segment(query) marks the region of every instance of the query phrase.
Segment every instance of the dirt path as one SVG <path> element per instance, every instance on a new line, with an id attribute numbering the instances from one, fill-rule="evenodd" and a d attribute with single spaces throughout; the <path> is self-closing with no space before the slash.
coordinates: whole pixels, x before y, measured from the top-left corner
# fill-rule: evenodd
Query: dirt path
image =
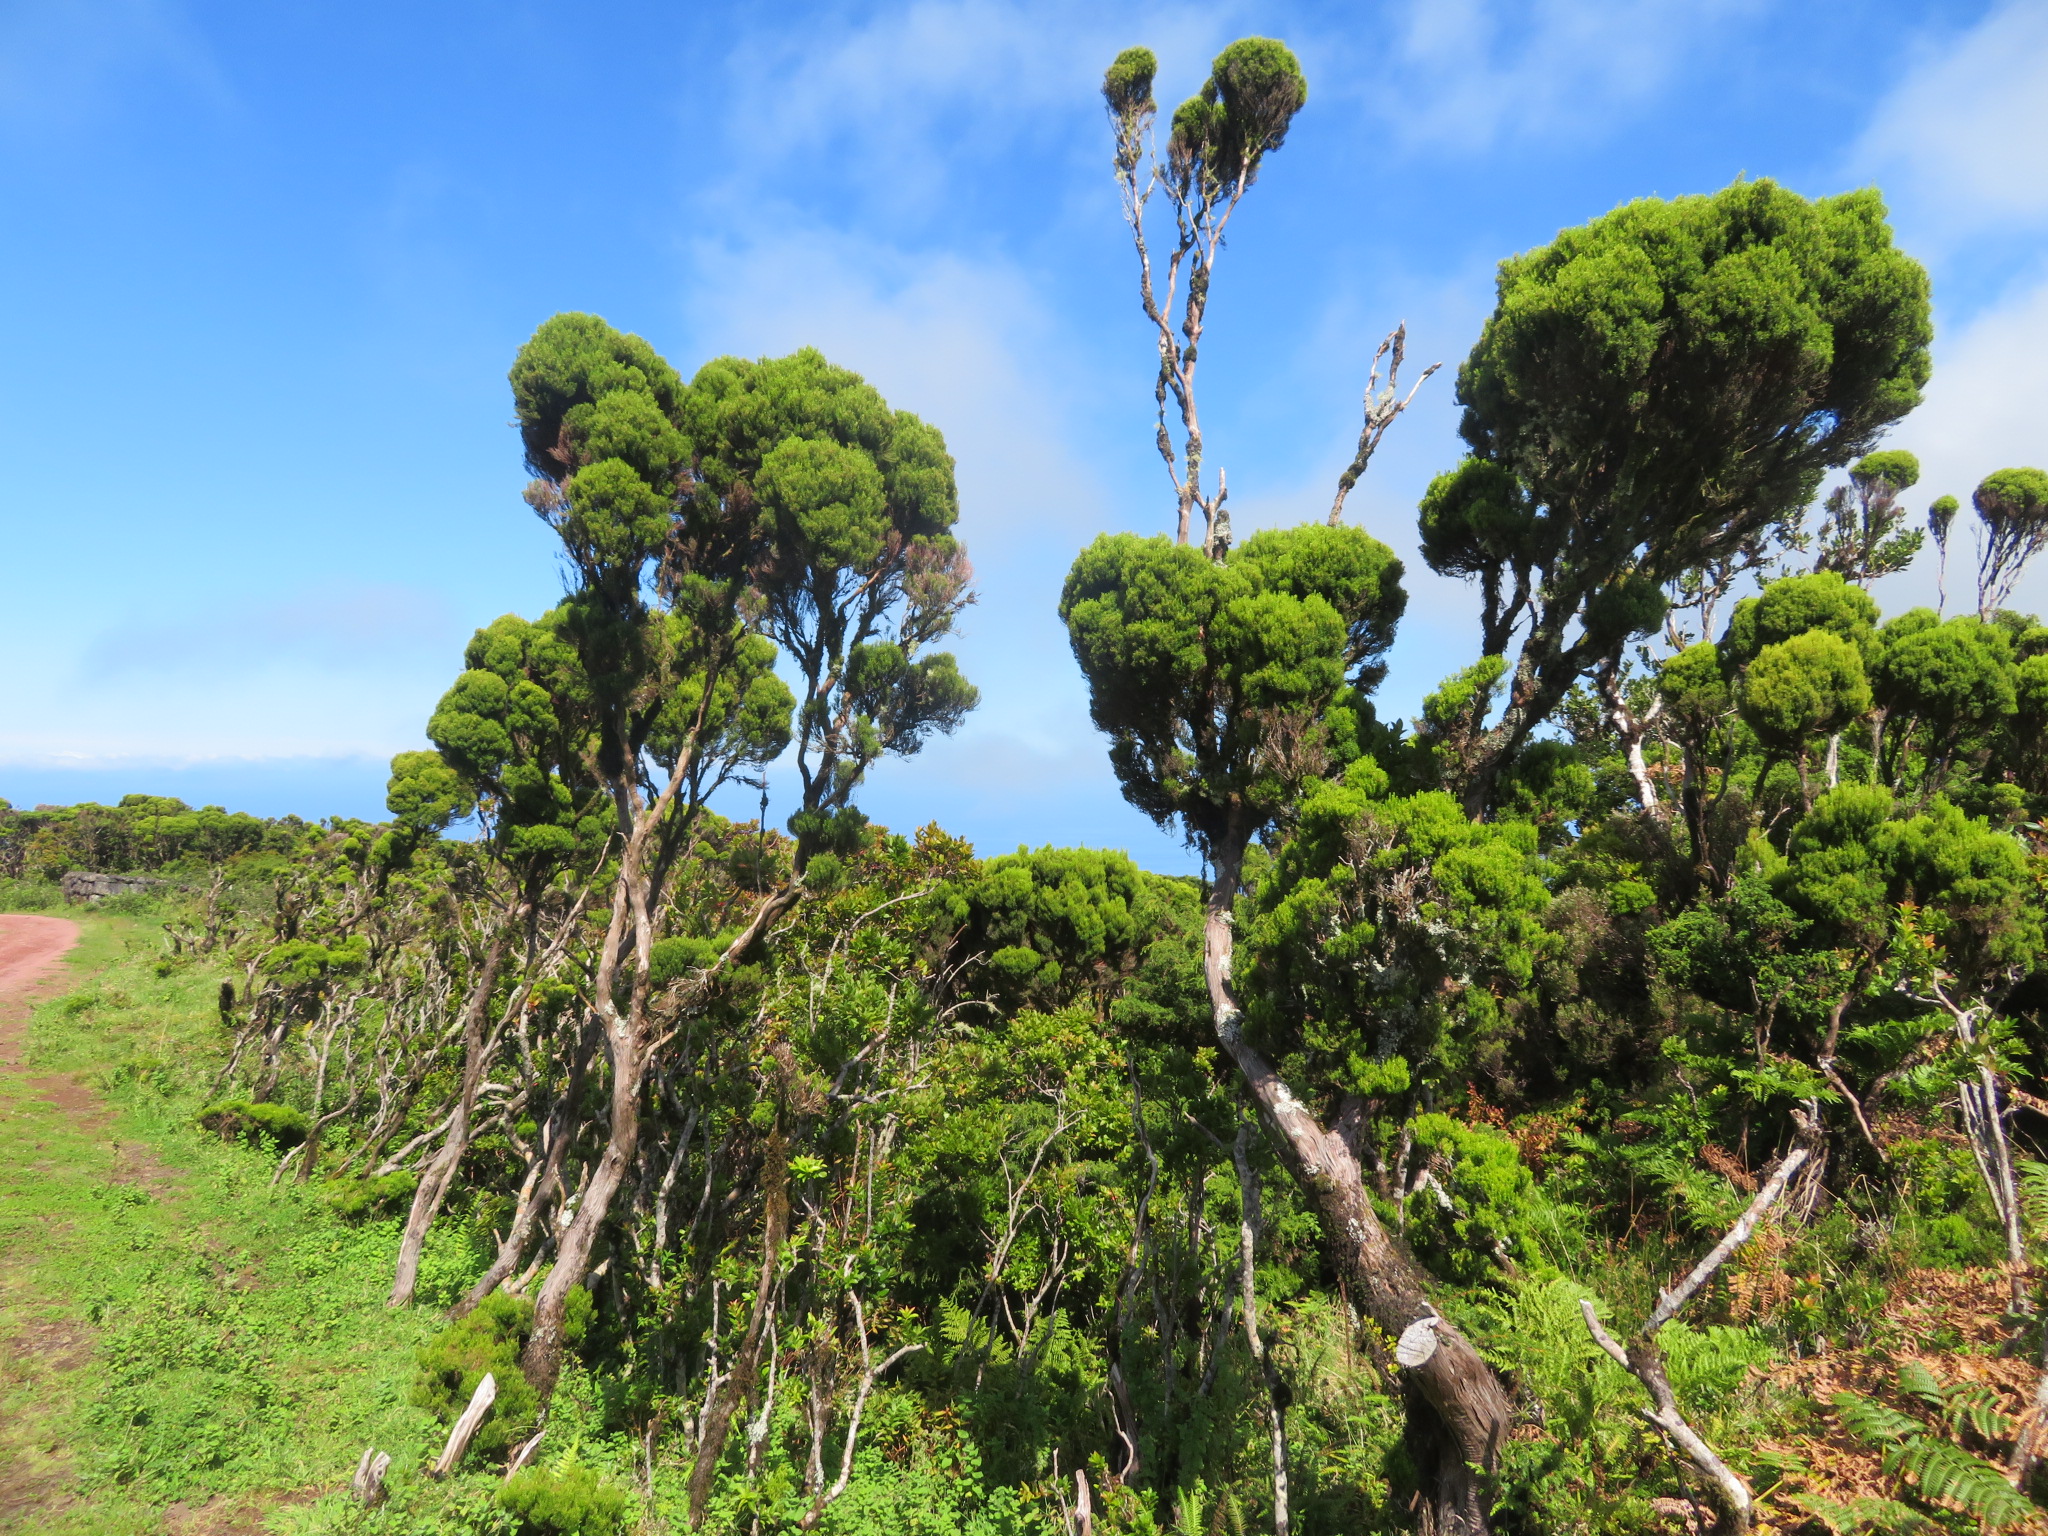
<path id="1" fill-rule="evenodd" d="M 60 988 L 62 958 L 80 939 L 79 925 L 69 919 L 29 914 L 0 914 L 0 1071 L 23 1073 L 29 1023 L 34 1004 Z M 37 1075 L 23 1078 L 40 1097 L 54 1104 L 81 1127 L 97 1129 L 112 1119 L 94 1091 L 69 1076 Z"/>
<path id="2" fill-rule="evenodd" d="M 54 988 L 60 960 L 80 939 L 79 925 L 67 919 L 31 914 L 0 914 L 0 1068 L 19 1071 L 25 1054 L 28 1023 L 33 1003 Z"/>
<path id="3" fill-rule="evenodd" d="M 0 1074 L 23 1075 L 32 1005 L 62 985 L 62 958 L 80 939 L 79 925 L 66 919 L 36 915 L 0 914 Z M 0 1389 L 51 1391 L 62 1377 L 86 1364 L 92 1349 L 90 1330 L 56 1319 L 39 1317 L 8 1327 L 7 1347 L 12 1358 L 0 1376 Z M 12 1465 L 0 1474 L 0 1530 L 31 1529 L 39 1517 L 59 1514 L 70 1507 L 70 1469 L 60 1447 L 18 1449 Z M 68 1079 L 26 1078 L 29 1088 L 65 1109 L 97 1110 L 91 1096 Z M 25 1312 L 28 1298 L 17 1291 L 12 1276 L 0 1271 L 0 1288 L 10 1313 Z M 82 1105 L 65 1102 L 82 1095 Z"/>

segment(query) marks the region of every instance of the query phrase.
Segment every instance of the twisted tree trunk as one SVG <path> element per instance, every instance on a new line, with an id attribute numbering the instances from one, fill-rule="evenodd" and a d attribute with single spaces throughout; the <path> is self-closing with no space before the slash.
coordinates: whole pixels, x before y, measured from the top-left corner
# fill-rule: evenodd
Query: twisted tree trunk
<path id="1" fill-rule="evenodd" d="M 468 1147 L 475 1102 L 488 1067 L 485 1024 L 491 998 L 510 938 L 509 930 L 495 938 L 471 992 L 463 1018 L 464 1069 L 445 1142 L 423 1172 L 415 1192 L 401 1242 L 389 1307 L 408 1306 L 413 1299 L 425 1238 L 453 1182 L 455 1171 Z"/>
<path id="2" fill-rule="evenodd" d="M 1229 978 L 1234 945 L 1232 913 L 1247 837 L 1240 834 L 1220 840 L 1212 855 L 1215 878 L 1205 914 L 1205 965 L 1217 1039 L 1236 1065 L 1282 1160 L 1320 1221 L 1330 1257 L 1353 1301 L 1389 1335 L 1397 1337 L 1430 1318 L 1436 1346 L 1418 1363 L 1402 1370 L 1408 1398 L 1409 1442 L 1421 1473 L 1422 1529 L 1444 1536 L 1484 1536 L 1489 1530 L 1487 1488 L 1511 1425 L 1511 1401 L 1495 1373 L 1465 1336 L 1427 1301 L 1423 1272 L 1387 1232 L 1372 1207 L 1359 1162 L 1342 1136 L 1324 1128 L 1243 1036 Z"/>
<path id="3" fill-rule="evenodd" d="M 451 1311 L 452 1318 L 464 1317 L 518 1268 L 532 1230 L 559 1193 L 567 1153 L 578 1132 L 577 1117 L 585 1071 L 594 1044 L 592 1027 L 586 1022 L 572 1050 L 567 1085 L 544 1126 L 541 1154 L 530 1166 L 520 1190 L 513 1217 L 493 1264 Z"/>

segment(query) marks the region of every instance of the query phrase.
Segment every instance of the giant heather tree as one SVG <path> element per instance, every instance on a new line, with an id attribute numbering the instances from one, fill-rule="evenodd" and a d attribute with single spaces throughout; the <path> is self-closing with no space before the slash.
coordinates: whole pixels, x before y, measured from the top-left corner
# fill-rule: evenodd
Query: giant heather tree
<path id="1" fill-rule="evenodd" d="M 1404 1021 L 1395 1015 L 1442 1006 L 1430 979 L 1500 973 L 1509 991 L 1530 979 L 1533 931 L 1511 917 L 1543 906 L 1530 843 L 1424 834 L 1442 815 L 1398 799 L 1369 756 L 1392 749 L 1365 702 L 1400 610 L 1397 564 L 1377 542 L 1341 527 L 1262 534 L 1231 552 L 1219 495 L 1205 500 L 1189 478 L 1176 480 L 1183 542 L 1191 499 L 1209 514 L 1204 553 L 1127 536 L 1099 539 L 1073 566 L 1060 604 L 1125 796 L 1201 850 L 1212 878 L 1205 951 L 1216 1033 L 1322 1226 L 1333 1262 L 1382 1328 L 1405 1333 L 1430 1318 L 1420 1271 L 1379 1226 L 1359 1163 L 1372 1090 L 1402 1081 L 1432 1036 L 1473 1020 Z M 1633 204 L 1501 267 L 1499 306 L 1459 377 L 1471 460 L 1432 487 L 1422 510 L 1423 553 L 1437 570 L 1478 578 L 1485 597 L 1481 664 L 1438 694 L 1426 713 L 1435 769 L 1475 818 L 1492 806 L 1521 747 L 1575 684 L 1664 617 L 1663 588 L 1794 518 L 1829 467 L 1849 461 L 1916 401 L 1927 372 L 1927 287 L 1921 268 L 1894 250 L 1874 195 L 1811 202 L 1764 182 L 1706 197 Z M 1455 1327 L 1440 1320 L 1415 1355 L 1411 1423 L 1435 1527 L 1478 1531 L 1488 1523 L 1484 1484 L 1509 1423 L 1503 1387 Z M 1824 633 L 1760 659 L 1748 706 L 1786 753 L 1868 709 L 1860 655 Z M 1138 134 L 1151 111 L 1151 56 L 1128 50 L 1105 79 L 1127 216 L 1139 233 L 1143 307 L 1165 336 L 1143 239 Z M 1202 162 L 1184 146 L 1228 104 L 1230 69 L 1276 46 L 1252 40 L 1220 55 L 1205 93 L 1176 114 L 1169 167 L 1184 178 Z M 1259 838 L 1284 850 L 1267 882 L 1251 969 L 1234 962 L 1233 917 L 1249 845 Z M 1323 1041 L 1323 1082 L 1284 1084 L 1256 1041 L 1282 1049 Z M 1161 345 L 1161 452 L 1166 398 L 1178 400 L 1196 463 L 1191 381 L 1167 338 Z M 1290 999 L 1253 1036 L 1239 995 L 1245 985 Z M 1306 990 L 1338 1017 L 1285 1028 Z M 1260 119 L 1244 141 L 1276 148 L 1286 121 Z M 1310 979 L 1293 948 L 1332 945 Z M 1232 210 L 1249 174 L 1210 194 Z M 1312 788 L 1340 776 L 1353 785 L 1348 798 Z"/>
<path id="2" fill-rule="evenodd" d="M 545 1396 L 559 1373 L 568 1297 L 584 1276 L 613 1200 L 638 1154 L 647 1072 L 730 968 L 803 893 L 807 866 L 859 825 L 849 799 L 867 766 L 885 752 L 914 752 L 929 732 L 951 728 L 975 699 L 947 654 L 925 654 L 967 598 L 965 557 L 949 532 L 958 514 L 950 461 L 937 434 L 813 352 L 765 362 L 714 361 L 689 385 L 644 342 L 588 315 L 558 315 L 520 353 L 510 376 L 532 482 L 527 500 L 561 537 L 574 585 L 549 623 L 565 661 L 527 679 L 547 694 L 584 777 L 610 805 L 609 921 L 587 989 L 610 1064 L 608 1136 L 541 1289 L 523 1366 Z M 786 648 L 804 687 L 794 727 L 803 773 L 796 861 L 700 964 L 655 995 L 655 949 L 663 934 L 663 884 L 702 826 L 705 798 L 735 772 L 778 755 L 791 736 L 791 697 L 770 669 L 775 647 L 762 631 Z"/>
<path id="3" fill-rule="evenodd" d="M 1433 488 L 1425 505 L 1425 556 L 1438 571 L 1478 577 L 1487 596 L 1486 655 L 1499 658 L 1437 730 L 1441 770 L 1476 815 L 1491 807 L 1502 771 L 1580 679 L 1663 620 L 1665 586 L 1720 559 L 1807 505 L 1828 468 L 1851 462 L 1918 402 L 1929 368 L 1929 294 L 1923 268 L 1894 248 L 1875 192 L 1808 201 L 1766 180 L 1703 196 L 1634 202 L 1501 265 L 1496 307 L 1457 379 L 1470 460 Z"/>
<path id="4" fill-rule="evenodd" d="M 1234 972 L 1233 915 L 1248 848 L 1286 820 L 1309 787 L 1358 764 L 1380 735 L 1369 700 L 1404 605 L 1398 562 L 1380 541 L 1341 523 L 1261 533 L 1232 549 L 1219 495 L 1203 504 L 1210 520 L 1201 552 L 1186 545 L 1191 477 L 1180 483 L 1179 541 L 1104 535 L 1074 563 L 1060 605 L 1125 797 L 1163 826 L 1181 830 L 1207 861 L 1211 879 L 1205 922 L 1205 968 L 1216 1034 L 1286 1164 L 1321 1219 L 1332 1262 L 1373 1320 L 1396 1335 L 1432 1316 L 1421 1273 L 1381 1226 L 1362 1177 L 1358 1149 L 1283 1082 L 1246 1030 Z M 1443 1321 L 1414 1373 L 1423 1475 L 1432 1516 L 1446 1530 L 1485 1529 L 1484 1484 L 1509 1423 L 1508 1399 L 1494 1374 L 1457 1327 Z M 1306 88 L 1260 93 L 1240 108 L 1229 82 L 1255 60 L 1261 81 L 1294 80 L 1299 68 L 1280 45 L 1253 38 L 1219 54 L 1204 92 L 1176 112 L 1168 169 L 1176 210 L 1184 206 L 1183 185 L 1204 190 L 1198 210 L 1235 208 L 1261 153 L 1275 148 Z M 1103 87 L 1118 141 L 1117 169 L 1139 244 L 1146 316 L 1165 331 L 1152 289 L 1134 180 L 1137 134 L 1151 110 L 1151 56 L 1130 49 L 1112 65 Z M 1187 375 L 1162 341 L 1161 406 L 1169 392 L 1182 402 L 1193 465 L 1198 447 Z M 1275 1416 L 1275 1502 L 1285 1520 L 1285 1449 Z M 1187 303 L 1196 327 L 1209 268 L 1198 263 Z M 1369 430 L 1339 492 L 1355 482 L 1376 440 Z M 1185 215 L 1179 227 L 1190 250 L 1205 249 L 1194 237 Z"/>

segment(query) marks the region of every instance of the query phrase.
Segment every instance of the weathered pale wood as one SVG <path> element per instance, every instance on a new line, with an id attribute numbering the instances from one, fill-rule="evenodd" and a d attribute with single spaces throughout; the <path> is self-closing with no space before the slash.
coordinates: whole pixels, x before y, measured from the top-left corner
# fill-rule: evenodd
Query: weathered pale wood
<path id="1" fill-rule="evenodd" d="M 443 1453 L 430 1470 L 430 1477 L 443 1478 L 458 1465 L 495 1400 L 497 1389 L 494 1375 L 486 1373 L 478 1384 L 468 1406 L 452 1427 Z"/>
<path id="2" fill-rule="evenodd" d="M 508 1464 L 506 1471 L 507 1482 L 527 1465 L 536 1453 L 545 1433 L 545 1427 L 516 1449 Z"/>
<path id="3" fill-rule="evenodd" d="M 1811 1153 L 1810 1145 L 1796 1146 L 1777 1166 L 1734 1226 L 1679 1284 L 1665 1292 L 1633 1342 L 1624 1348 L 1600 1323 L 1590 1298 L 1580 1301 L 1584 1321 L 1594 1344 L 1639 1381 L 1651 1400 L 1652 1408 L 1638 1410 L 1642 1417 L 1665 1434 L 1712 1483 L 1720 1509 L 1714 1536 L 1748 1536 L 1754 1521 L 1753 1495 L 1748 1485 L 1687 1422 L 1677 1404 L 1655 1336 L 1749 1237 Z M 1814 1134 L 1818 1117 L 1810 1113 L 1799 1122 L 1802 1139 Z"/>
<path id="4" fill-rule="evenodd" d="M 390 1454 L 379 1452 L 372 1446 L 365 1449 L 351 1484 L 352 1492 L 366 1506 L 374 1506 L 383 1502 L 387 1495 L 383 1481 L 391 1461 Z"/>

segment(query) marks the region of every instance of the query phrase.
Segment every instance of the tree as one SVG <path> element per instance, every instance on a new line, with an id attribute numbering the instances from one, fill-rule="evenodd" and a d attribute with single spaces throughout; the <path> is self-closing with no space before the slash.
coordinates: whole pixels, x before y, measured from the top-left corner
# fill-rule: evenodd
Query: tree
<path id="1" fill-rule="evenodd" d="M 1310 786 L 1347 770 L 1378 772 L 1362 754 L 1380 735 L 1368 699 L 1405 602 L 1392 552 L 1355 528 L 1326 525 L 1262 532 L 1216 559 L 1162 538 L 1105 535 L 1080 554 L 1063 589 L 1060 611 L 1090 690 L 1092 719 L 1110 739 L 1110 759 L 1126 798 L 1164 827 L 1179 829 L 1205 857 L 1211 877 L 1204 922 L 1204 959 L 1213 1027 L 1297 1186 L 1321 1221 L 1331 1260 L 1379 1326 L 1397 1335 L 1427 1315 L 1425 1279 L 1382 1227 L 1366 1189 L 1356 1149 L 1286 1085 L 1246 1032 L 1235 979 L 1234 914 L 1250 842 L 1288 816 Z M 1463 1334 L 1446 1322 L 1435 1329 L 1437 1348 L 1415 1369 L 1415 1412 L 1432 1427 L 1416 1437 L 1432 1454 L 1425 1496 L 1444 1531 L 1485 1530 L 1484 1483 L 1509 1425 L 1509 1404 L 1500 1383 Z"/>
<path id="2" fill-rule="evenodd" d="M 1938 595 L 1937 613 L 1945 612 L 1945 589 L 1949 534 L 1960 505 L 1954 496 L 1943 495 L 1930 504 L 1927 516 L 1927 527 L 1935 542 L 1938 553 L 1937 585 Z"/>
<path id="3" fill-rule="evenodd" d="M 1868 980 L 1888 965 L 1896 991 L 1939 1011 L 1942 1024 L 1953 1027 L 1962 1058 L 1958 1064 L 1965 1129 L 2006 1237 L 2016 1305 L 2020 1298 L 2019 1268 L 2024 1260 L 2017 1189 L 2005 1120 L 2009 1116 L 2002 1064 L 1980 1032 L 1997 1014 L 1989 999 L 2039 962 L 2044 926 L 2025 850 L 2016 838 L 1969 817 L 1942 796 L 1908 816 L 1883 786 L 1845 785 L 1825 795 L 1793 831 L 1773 883 L 1787 905 L 1812 923 L 1811 941 L 1843 952 L 1849 979 L 1829 1009 L 1816 1063 L 1852 1109 L 1866 1138 L 1875 1143 L 1862 1107 L 1835 1062 L 1846 1016 Z"/>
<path id="4" fill-rule="evenodd" d="M 1663 619 L 1665 585 L 1723 558 L 1808 503 L 1823 473 L 1865 452 L 1882 429 L 1916 405 L 1930 366 L 1926 273 L 1892 246 L 1881 202 L 1869 191 L 1811 202 L 1762 180 L 1706 196 L 1634 202 L 1501 265 L 1496 308 L 1458 378 L 1462 433 L 1475 460 L 1513 478 L 1517 495 L 1492 494 L 1499 517 L 1440 539 L 1426 556 L 1433 568 L 1516 594 L 1493 610 L 1489 639 L 1524 631 L 1497 720 L 1494 686 L 1479 690 L 1435 732 L 1443 774 L 1474 814 L 1487 810 L 1503 767 L 1578 680 Z"/>
<path id="5" fill-rule="evenodd" d="M 536 918 L 545 886 L 580 851 L 595 852 L 606 840 L 601 795 L 580 768 L 574 742 L 554 705 L 564 674 L 576 666 L 575 656 L 546 619 L 536 626 L 509 614 L 474 636 L 465 652 L 466 670 L 440 701 L 426 729 L 437 750 L 394 756 L 387 800 L 397 824 L 379 848 L 390 861 L 403 862 L 417 844 L 468 814 L 481 816 L 485 845 L 514 888 L 463 1006 L 459 1085 L 440 1149 L 422 1170 L 401 1240 L 389 1304 L 401 1307 L 412 1300 L 425 1238 L 453 1184 L 456 1170 L 469 1147 L 477 1096 L 506 1024 L 524 1003 L 537 958 Z M 513 988 L 497 1028 L 487 1029 L 493 995 L 507 951 L 523 937 L 522 983 Z"/>
<path id="6" fill-rule="evenodd" d="M 1759 773 L 1759 785 L 1773 758 L 1791 758 L 1798 772 L 1803 794 L 1807 794 L 1807 748 L 1816 736 L 1837 733 L 1870 710 L 1871 692 L 1857 648 L 1824 629 L 1813 629 L 1764 647 L 1751 662 L 1745 675 L 1740 714 L 1769 752 Z"/>
<path id="7" fill-rule="evenodd" d="M 1921 608 L 1898 616 L 1877 632 L 1872 682 L 1882 712 L 1878 770 L 1887 784 L 1900 788 L 1911 771 L 1921 795 L 1932 795 L 1944 785 L 1960 753 L 1989 757 L 1999 732 L 2018 707 L 2017 678 L 2009 640 L 2001 629 L 1966 615 L 1941 622 L 1935 612 Z"/>
<path id="8" fill-rule="evenodd" d="M 1159 367 L 1155 386 L 1156 444 L 1176 493 L 1176 543 L 1187 544 L 1195 510 L 1203 516 L 1202 550 L 1219 556 L 1231 543 L 1226 480 L 1219 468 L 1213 491 L 1204 489 L 1204 442 L 1195 383 L 1214 272 L 1229 221 L 1308 98 L 1307 82 L 1292 51 L 1274 39 L 1239 39 L 1216 56 L 1203 87 L 1174 110 L 1163 164 L 1148 140 L 1158 108 L 1152 92 L 1158 63 L 1151 50 L 1139 47 L 1121 51 L 1105 73 L 1102 90 L 1115 141 L 1114 171 L 1138 260 L 1141 306 L 1156 333 Z M 1407 344 L 1404 325 L 1380 343 L 1365 391 L 1365 419 L 1352 461 L 1341 476 L 1329 520 L 1338 523 L 1345 498 L 1361 477 L 1383 434 L 1438 365 L 1431 365 L 1402 398 L 1398 382 Z M 1163 192 L 1172 210 L 1175 231 L 1162 273 L 1156 273 L 1145 227 L 1145 213 L 1154 191 Z M 1169 399 L 1181 425 L 1179 448 L 1167 421 Z M 1387 384 L 1378 386 L 1381 361 L 1390 361 Z"/>
<path id="9" fill-rule="evenodd" d="M 1242 39 L 1218 56 L 1202 89 L 1174 112 L 1164 167 L 1146 143 L 1157 110 L 1152 91 L 1157 58 L 1145 47 L 1123 50 L 1105 74 L 1102 90 L 1116 139 L 1115 172 L 1139 260 L 1141 304 L 1158 333 L 1157 444 L 1177 494 L 1177 543 L 1188 543 L 1193 510 L 1202 510 L 1204 549 L 1228 547 L 1227 488 L 1219 470 L 1215 492 L 1203 491 L 1203 445 L 1195 383 L 1210 286 L 1229 219 L 1256 179 L 1265 155 L 1281 147 L 1293 117 L 1306 102 L 1307 85 L 1291 52 L 1269 39 Z M 1175 236 L 1160 287 L 1156 285 L 1143 219 L 1153 191 L 1163 190 L 1174 212 Z M 1178 456 L 1165 418 L 1170 395 L 1180 418 L 1183 442 Z"/>
<path id="10" fill-rule="evenodd" d="M 1988 619 L 2004 607 L 2026 564 L 2048 544 L 2048 474 L 2036 468 L 2009 468 L 1986 475 L 1971 498 L 1982 528 L 1978 590 L 1980 618 Z"/>
<path id="11" fill-rule="evenodd" d="M 1905 569 L 1919 552 L 1925 535 L 1918 529 L 1899 530 L 1907 512 L 1899 497 L 1919 480 L 1919 463 L 1913 454 L 1897 450 L 1885 450 L 1866 455 L 1850 470 L 1850 484 L 1831 491 L 1825 505 L 1826 517 L 1819 535 L 1821 548 L 1813 569 L 1840 572 L 1848 581 L 1859 584 Z"/>
<path id="12" fill-rule="evenodd" d="M 541 1289 L 523 1366 L 545 1397 L 558 1379 L 568 1294 L 582 1280 L 613 1199 L 638 1152 L 646 1071 L 718 980 L 801 895 L 818 859 L 861 828 L 849 798 L 868 765 L 885 752 L 912 753 L 930 731 L 951 729 L 975 700 L 947 654 L 917 654 L 947 631 L 967 596 L 968 566 L 949 532 L 958 514 L 950 461 L 939 435 L 812 351 L 760 364 L 721 358 L 688 385 L 644 343 L 588 315 L 560 315 L 540 327 L 510 375 L 532 482 L 527 500 L 561 537 L 576 581 L 558 622 L 578 666 L 558 679 L 555 706 L 574 718 L 585 770 L 610 800 L 616 849 L 608 928 L 588 988 L 612 1068 L 608 1137 Z M 776 757 L 789 737 L 789 695 L 768 667 L 772 649 L 757 630 L 784 644 L 805 685 L 795 729 L 802 786 L 795 864 L 720 947 L 654 1007 L 654 966 L 666 876 L 697 831 L 705 798 L 738 770 Z M 715 1458 L 732 1407 L 728 1396 L 705 1436 Z"/>

